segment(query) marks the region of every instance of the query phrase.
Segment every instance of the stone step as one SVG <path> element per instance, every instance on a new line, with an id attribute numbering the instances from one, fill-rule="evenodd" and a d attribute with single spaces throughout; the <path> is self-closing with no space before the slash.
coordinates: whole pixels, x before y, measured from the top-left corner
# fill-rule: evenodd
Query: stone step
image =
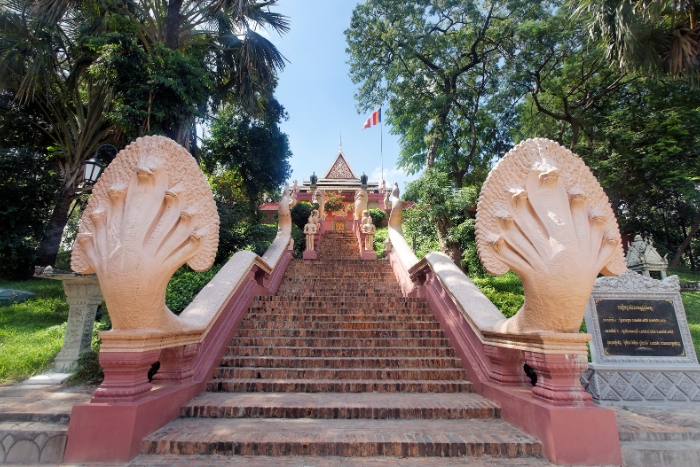
<path id="1" fill-rule="evenodd" d="M 370 369 L 414 369 L 461 368 L 460 358 L 426 358 L 412 357 L 384 358 L 342 357 L 334 358 L 312 357 L 283 357 L 275 356 L 271 357 L 261 356 L 250 357 L 231 355 L 223 356 L 220 366 L 230 368 L 302 368 L 351 369 L 355 368 Z"/>
<path id="2" fill-rule="evenodd" d="M 431 310 L 423 303 L 392 303 L 388 301 L 376 303 L 372 306 L 362 302 L 341 302 L 335 301 L 331 303 L 325 300 L 318 300 L 303 302 L 297 300 L 253 303 L 248 314 L 253 315 L 261 312 L 265 314 L 282 314 L 307 315 L 314 316 L 318 314 L 349 315 L 379 315 L 383 316 L 405 314 L 413 316 L 424 315 L 434 316 Z"/>
<path id="3" fill-rule="evenodd" d="M 368 320 L 360 321 L 337 321 L 333 322 L 321 321 L 291 321 L 244 320 L 241 324 L 240 329 L 294 329 L 323 330 L 327 329 L 340 331 L 361 330 L 381 330 L 389 328 L 396 330 L 435 330 L 440 329 L 440 323 L 436 320 L 433 322 L 426 321 L 412 322 L 402 322 L 372 321 Z"/>
<path id="4" fill-rule="evenodd" d="M 500 407 L 476 394 L 467 393 L 453 394 L 391 394 L 360 393 L 344 395 L 341 400 L 335 393 L 320 393 L 316 394 L 296 393 L 276 394 L 272 393 L 204 393 L 181 408 L 181 416 L 186 417 L 213 418 L 304 418 L 327 419 L 463 419 L 482 418 L 487 419 L 500 418 Z"/>
<path id="5" fill-rule="evenodd" d="M 286 302 L 290 301 L 303 302 L 318 302 L 324 300 L 319 297 L 298 297 L 294 298 L 274 296 L 259 296 L 255 298 L 255 302 L 263 303 L 268 302 Z M 407 304 L 419 304 L 427 306 L 426 302 L 419 298 L 397 296 L 392 298 L 391 302 L 397 306 Z M 363 296 L 363 297 L 357 299 L 340 301 L 342 303 L 346 303 L 351 304 L 356 302 L 369 303 L 376 303 L 376 297 Z M 334 306 L 341 306 L 338 304 L 334 303 Z"/>
<path id="6" fill-rule="evenodd" d="M 700 465 L 700 441 L 692 440 L 686 441 L 630 441 L 621 443 L 623 461 L 623 465 L 627 467 L 665 467 L 696 466 Z"/>
<path id="7" fill-rule="evenodd" d="M 353 347 L 293 347 L 281 346 L 277 347 L 267 346 L 254 347 L 250 346 L 229 346 L 227 350 L 227 355 L 250 356 L 300 357 L 378 357 L 400 357 L 404 358 L 427 357 L 455 357 L 455 350 L 450 347 L 370 347 L 363 348 Z"/>
<path id="8" fill-rule="evenodd" d="M 374 338 L 370 339 L 360 338 L 325 338 L 303 337 L 263 337 L 259 336 L 245 337 L 237 336 L 232 339 L 231 346 L 280 346 L 303 347 L 339 347 L 346 348 L 350 347 L 361 348 L 390 347 L 416 347 L 420 348 L 441 347 L 445 347 L 450 345 L 449 340 L 445 338 L 423 338 L 419 337 L 411 338 Z"/>
<path id="9" fill-rule="evenodd" d="M 144 439 L 141 452 L 145 454 L 199 454 L 288 456 L 292 455 L 347 456 L 359 457 L 376 456 L 417 457 L 457 457 L 474 456 L 509 457 L 540 456 L 542 448 L 539 441 L 501 421 L 476 419 L 470 420 L 353 420 L 275 419 L 212 419 L 182 418 L 174 421 Z"/>
<path id="10" fill-rule="evenodd" d="M 466 379 L 466 372 L 460 368 L 428 368 L 345 368 L 340 369 L 326 368 L 276 368 L 256 367 L 236 368 L 218 367 L 215 371 L 215 378 L 228 379 L 291 379 L 314 380 L 374 380 L 396 382 L 406 380 L 417 380 L 424 381 L 441 380 L 454 381 Z"/>
<path id="11" fill-rule="evenodd" d="M 299 290 L 286 290 L 281 287 L 276 296 L 283 300 L 286 298 L 293 297 L 298 301 L 302 301 L 312 299 L 316 299 L 328 301 L 331 300 L 344 300 L 348 302 L 355 301 L 362 298 L 368 299 L 369 303 L 375 303 L 384 299 L 388 301 L 396 298 L 397 292 L 378 292 L 361 290 L 342 293 L 331 290 L 327 291 L 321 290 L 311 290 L 307 289 Z"/>
<path id="12" fill-rule="evenodd" d="M 466 467 L 555 467 L 545 459 L 536 457 L 516 458 L 493 458 L 489 456 L 468 458 L 457 457 L 453 458 L 431 457 L 395 457 L 391 456 L 367 458 L 362 456 L 357 458 L 334 456 L 288 456 L 284 457 L 274 456 L 190 455 L 186 456 L 176 455 L 153 455 L 141 454 L 129 463 L 126 467 Z"/>
<path id="13" fill-rule="evenodd" d="M 444 333 L 441 329 L 431 330 L 405 330 L 387 329 L 353 330 L 311 329 L 239 329 L 238 336 L 243 337 L 296 337 L 319 338 L 357 338 L 361 339 L 382 338 L 444 338 Z"/>
<path id="14" fill-rule="evenodd" d="M 269 322 L 290 323 L 294 322 L 305 323 L 345 323 L 374 322 L 378 319 L 387 324 L 400 323 L 425 323 L 438 322 L 432 313 L 412 314 L 385 314 L 381 315 L 353 314 L 313 314 L 273 313 L 269 312 L 263 313 L 249 312 L 243 322 Z"/>
<path id="15" fill-rule="evenodd" d="M 337 379 L 333 380 L 287 379 L 259 379 L 255 378 L 227 379 L 215 378 L 207 383 L 207 390 L 211 392 L 259 392 L 282 393 L 296 392 L 305 393 L 321 393 L 325 392 L 338 393 L 362 393 L 366 392 L 385 393 L 470 393 L 473 389 L 472 383 L 463 379 L 452 381 L 426 380 L 345 380 Z"/>

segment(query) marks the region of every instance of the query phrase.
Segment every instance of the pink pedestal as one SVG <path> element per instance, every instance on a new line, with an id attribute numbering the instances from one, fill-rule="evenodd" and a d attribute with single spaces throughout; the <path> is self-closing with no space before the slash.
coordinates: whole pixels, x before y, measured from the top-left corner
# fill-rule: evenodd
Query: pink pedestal
<path id="1" fill-rule="evenodd" d="M 120 352 L 100 353 L 99 361 L 105 375 L 102 384 L 94 391 L 93 402 L 131 402 L 143 396 L 151 390 L 152 385 L 148 380 L 147 374 L 152 365 L 159 360 L 161 349 L 144 352 Z"/>
<path id="2" fill-rule="evenodd" d="M 314 250 L 305 250 L 302 255 L 303 260 L 316 260 L 318 256 L 317 252 Z"/>
<path id="3" fill-rule="evenodd" d="M 371 250 L 365 250 L 363 251 L 362 252 L 362 259 L 365 260 L 375 260 L 377 259 L 377 255 L 375 251 Z"/>
<path id="4" fill-rule="evenodd" d="M 533 397 L 546 403 L 561 406 L 575 406 L 592 405 L 592 396 L 584 390 L 580 381 L 581 375 L 588 367 L 587 356 L 578 354 L 573 355 L 561 354 L 546 354 L 530 352 L 524 352 L 526 362 L 537 375 L 537 385 L 532 389 Z"/>

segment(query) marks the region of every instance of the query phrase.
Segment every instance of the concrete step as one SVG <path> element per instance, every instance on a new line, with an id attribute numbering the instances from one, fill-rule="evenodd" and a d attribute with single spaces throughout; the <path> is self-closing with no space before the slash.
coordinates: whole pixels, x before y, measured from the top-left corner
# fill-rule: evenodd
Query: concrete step
<path id="1" fill-rule="evenodd" d="M 146 455 L 142 454 L 127 464 L 127 467 L 466 467 L 554 467 L 547 459 L 533 457 L 517 458 L 494 458 L 489 456 L 469 458 L 410 457 L 412 458 L 387 456 L 370 458 L 364 457 L 355 458 L 335 456 L 289 456 L 285 457 L 257 456 L 197 455 L 182 456 L 178 455 Z"/>
<path id="2" fill-rule="evenodd" d="M 437 357 L 455 357 L 454 349 L 449 347 L 345 347 L 262 347 L 230 346 L 227 350 L 227 355 L 244 356 L 290 357 L 312 357 L 323 358 L 346 357 L 402 357 L 406 358 Z"/>
<path id="3" fill-rule="evenodd" d="M 627 441 L 621 443 L 623 461 L 623 465 L 627 467 L 691 467 L 700 465 L 700 441 L 694 440 L 687 441 Z"/>
<path id="4" fill-rule="evenodd" d="M 198 454 L 287 456 L 295 455 L 344 456 L 362 457 L 379 456 L 412 457 L 480 457 L 486 455 L 493 457 L 509 457 L 540 456 L 542 447 L 539 441 L 501 421 L 476 419 L 468 420 L 327 420 L 305 419 L 216 419 L 182 418 L 171 423 L 144 439 L 141 453 L 146 454 Z"/>
<path id="5" fill-rule="evenodd" d="M 218 367 L 215 371 L 215 377 L 225 379 L 275 379 L 308 380 L 377 380 L 389 382 L 399 382 L 405 380 L 441 380 L 454 381 L 466 379 L 466 371 L 460 368 L 441 369 L 431 368 L 423 368 L 419 369 L 411 368 L 345 368 L 341 369 L 323 368 L 234 368 Z"/>
<path id="6" fill-rule="evenodd" d="M 347 357 L 328 358 L 320 357 L 297 357 L 259 356 L 249 357 L 234 355 L 225 355 L 222 360 L 220 367 L 233 367 L 244 368 L 248 367 L 263 368 L 309 368 L 342 369 L 354 368 L 363 369 L 371 368 L 392 369 L 440 369 L 451 368 L 461 369 L 461 364 L 459 358 L 431 358 L 409 357 L 391 358 Z"/>
<path id="7" fill-rule="evenodd" d="M 487 419 L 500 418 L 500 408 L 495 404 L 475 394 L 466 393 L 450 394 L 387 394 L 363 393 L 347 394 L 340 398 L 334 393 L 307 394 L 303 393 L 204 393 L 182 407 L 181 416 L 186 417 L 213 418 L 304 418 L 327 419 L 460 419 L 483 418 Z"/>
<path id="8" fill-rule="evenodd" d="M 350 347 L 363 348 L 386 347 L 408 347 L 412 346 L 419 347 L 445 347 L 450 345 L 449 340 L 445 338 L 426 338 L 422 337 L 404 338 L 342 338 L 320 337 L 274 337 L 253 336 L 249 337 L 234 337 L 230 345 L 234 346 L 282 346 L 305 347 L 341 347 L 346 348 Z"/>
<path id="9" fill-rule="evenodd" d="M 332 322 L 324 321 L 302 320 L 272 321 L 247 319 L 241 323 L 240 329 L 282 329 L 333 330 L 341 331 L 362 330 L 384 330 L 388 328 L 395 330 L 440 330 L 440 325 L 437 320 L 431 321 L 421 321 L 415 322 L 405 321 L 401 322 L 393 321 L 389 322 L 385 320 L 370 320 L 370 319 L 351 321 L 338 321 Z"/>
<path id="10" fill-rule="evenodd" d="M 362 392 L 391 393 L 459 393 L 472 392 L 473 388 L 472 383 L 464 379 L 447 381 L 433 380 L 359 380 L 337 379 L 330 380 L 316 379 L 274 379 L 240 378 L 221 379 L 216 378 L 208 382 L 207 390 L 211 392 L 275 392 L 282 393 L 289 392 L 312 393 L 328 392 L 337 393 L 358 393 Z"/>
<path id="11" fill-rule="evenodd" d="M 313 329 L 312 329 L 240 329 L 237 334 L 241 337 L 296 337 L 319 338 L 338 338 L 361 339 L 384 338 L 444 338 L 444 333 L 441 329 L 425 330 L 421 329 L 417 330 L 380 329 L 358 330 Z"/>

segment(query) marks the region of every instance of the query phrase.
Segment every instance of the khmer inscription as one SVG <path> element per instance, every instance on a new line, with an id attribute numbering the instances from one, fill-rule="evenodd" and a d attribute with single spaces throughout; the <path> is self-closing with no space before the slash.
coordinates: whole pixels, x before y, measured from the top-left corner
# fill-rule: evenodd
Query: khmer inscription
<path id="1" fill-rule="evenodd" d="M 601 332 L 601 337 L 605 354 L 612 356 L 627 356 L 654 357 L 685 356 L 685 351 L 678 323 L 676 317 L 673 300 L 639 300 L 617 299 L 596 299 L 595 303 Z"/>

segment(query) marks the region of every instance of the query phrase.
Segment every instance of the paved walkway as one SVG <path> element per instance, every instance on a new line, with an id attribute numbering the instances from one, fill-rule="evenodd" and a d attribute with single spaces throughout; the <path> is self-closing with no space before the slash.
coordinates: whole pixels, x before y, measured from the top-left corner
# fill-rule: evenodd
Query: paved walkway
<path id="1" fill-rule="evenodd" d="M 382 467 L 449 467 L 465 465 L 464 459 L 416 458 L 358 458 L 301 456 L 289 458 L 254 456 L 165 456 L 140 456 L 128 463 L 80 464 L 61 464 L 65 467 L 98 467 L 198 467 L 202 466 L 223 467 L 367 467 L 371 466 Z M 37 423 L 63 425 L 67 423 L 73 405 L 90 401 L 93 387 L 79 386 L 69 387 L 55 384 L 32 385 L 22 384 L 0 387 L 0 428 L 15 427 L 19 429 L 30 428 Z M 684 438 L 700 439 L 700 407 L 694 408 L 643 408 L 615 409 L 621 439 L 647 439 L 655 441 L 676 440 L 680 435 Z M 479 458 L 470 458 L 468 465 L 472 467 L 549 467 L 554 465 L 543 459 L 505 459 L 485 457 Z"/>

